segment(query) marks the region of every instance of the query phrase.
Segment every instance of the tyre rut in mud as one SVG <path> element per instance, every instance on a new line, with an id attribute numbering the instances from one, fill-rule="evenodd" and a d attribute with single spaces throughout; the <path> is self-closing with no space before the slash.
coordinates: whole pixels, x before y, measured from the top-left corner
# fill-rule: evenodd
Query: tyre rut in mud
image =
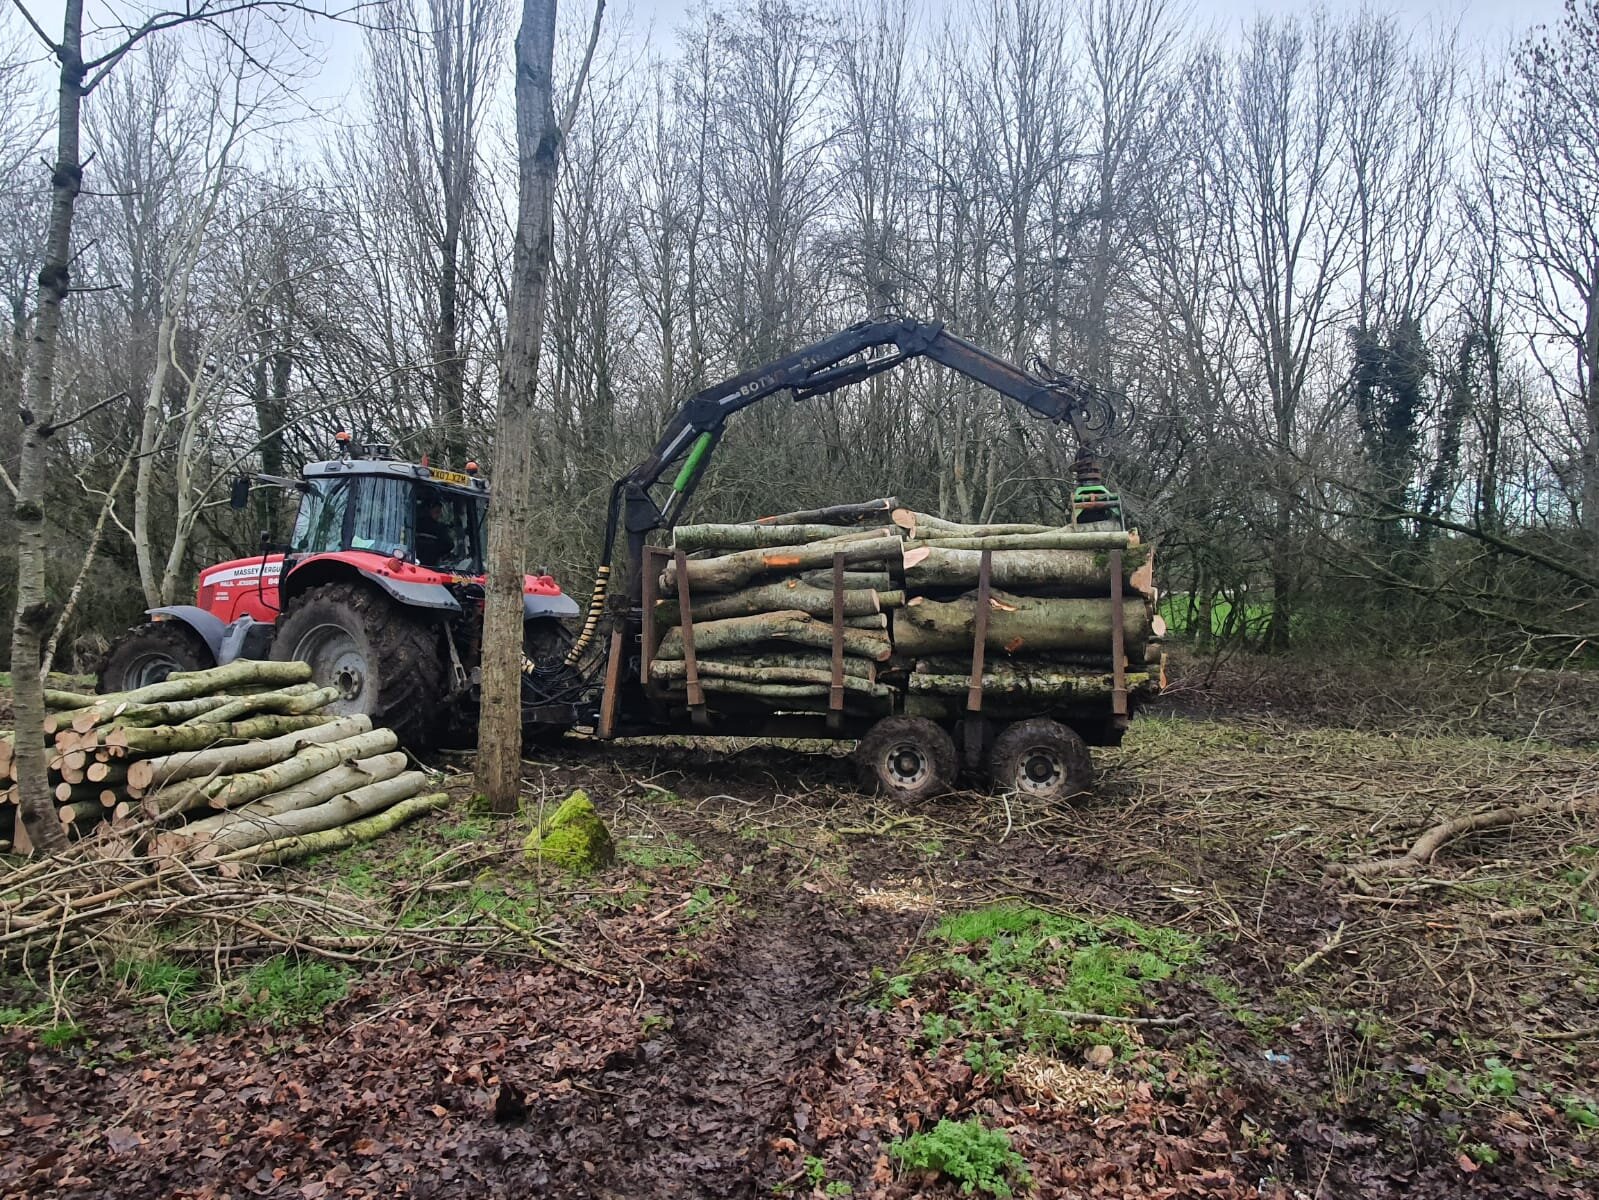
<path id="1" fill-rule="evenodd" d="M 596 1168 L 587 1187 L 559 1194 L 596 1197 L 750 1197 L 766 1194 L 767 1141 L 793 1122 L 794 1079 L 804 1065 L 831 1053 L 843 994 L 862 983 L 870 957 L 846 917 L 826 912 L 814 896 L 799 891 L 736 927 L 704 973 L 666 999 L 671 1025 L 641 1045 L 635 1057 L 581 1081 L 586 1113 L 572 1113 L 547 1164 L 557 1170 L 577 1159 Z"/>

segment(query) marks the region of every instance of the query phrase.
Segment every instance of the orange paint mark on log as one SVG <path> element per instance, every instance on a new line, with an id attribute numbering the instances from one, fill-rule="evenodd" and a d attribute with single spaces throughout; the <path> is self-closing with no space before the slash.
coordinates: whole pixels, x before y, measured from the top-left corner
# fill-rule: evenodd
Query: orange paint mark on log
<path id="1" fill-rule="evenodd" d="M 793 555 L 768 555 L 763 557 L 763 561 L 767 567 L 772 568 L 790 567 L 800 565 L 800 557 Z"/>

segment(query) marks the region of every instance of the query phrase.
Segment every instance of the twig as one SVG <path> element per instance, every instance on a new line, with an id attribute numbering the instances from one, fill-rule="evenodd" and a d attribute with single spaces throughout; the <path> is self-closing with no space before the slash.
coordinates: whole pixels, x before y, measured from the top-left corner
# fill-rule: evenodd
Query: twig
<path id="1" fill-rule="evenodd" d="M 1299 963 L 1289 969 L 1289 974 L 1296 977 L 1301 976 L 1312 967 L 1341 945 L 1346 927 L 1346 922 L 1341 922 L 1328 940 Z"/>
<path id="2" fill-rule="evenodd" d="M 1119 1024 L 1150 1027 L 1174 1027 L 1186 1024 L 1194 1019 L 1194 1013 L 1187 1012 L 1168 1017 L 1146 1017 L 1124 1016 L 1071 1010 L 1049 1009 L 1040 1009 L 1043 1013 L 1082 1023 Z"/>

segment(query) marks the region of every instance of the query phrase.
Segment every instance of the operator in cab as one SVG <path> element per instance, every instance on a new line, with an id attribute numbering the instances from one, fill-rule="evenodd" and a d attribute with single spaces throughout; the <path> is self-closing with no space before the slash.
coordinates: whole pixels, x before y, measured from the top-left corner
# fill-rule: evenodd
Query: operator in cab
<path id="1" fill-rule="evenodd" d="M 417 560 L 423 565 L 443 569 L 457 557 L 458 533 L 451 521 L 449 508 L 437 492 L 428 492 L 419 497 L 419 511 L 416 525 L 417 533 Z"/>

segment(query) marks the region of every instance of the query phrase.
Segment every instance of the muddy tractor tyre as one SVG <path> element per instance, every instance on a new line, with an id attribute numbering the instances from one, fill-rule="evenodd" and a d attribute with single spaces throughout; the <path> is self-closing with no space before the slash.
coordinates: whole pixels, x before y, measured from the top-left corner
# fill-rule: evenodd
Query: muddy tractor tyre
<path id="1" fill-rule="evenodd" d="M 162 682 L 172 673 L 207 669 L 216 665 L 213 654 L 203 639 L 192 629 L 181 621 L 167 620 L 147 622 L 131 630 L 116 641 L 97 676 L 97 692 L 101 694 L 131 690 Z"/>
<path id="2" fill-rule="evenodd" d="M 1093 782 L 1092 762 L 1088 746 L 1078 734 L 1059 722 L 1042 718 L 1019 721 L 1005 728 L 995 740 L 990 753 L 990 777 L 996 790 L 1046 800 L 1062 800 L 1087 791 Z"/>
<path id="3" fill-rule="evenodd" d="M 958 772 L 956 748 L 950 735 L 933 721 L 918 717 L 892 716 L 878 721 L 867 733 L 856 749 L 856 762 L 863 786 L 882 795 L 905 802 L 917 802 L 941 795 L 953 787 Z"/>
<path id="4" fill-rule="evenodd" d="M 431 745 L 439 732 L 440 702 L 445 693 L 447 676 L 437 624 L 421 613 L 403 608 L 365 584 L 343 583 L 313 587 L 288 602 L 277 624 L 270 656 L 277 661 L 305 661 L 311 665 L 315 684 L 339 688 L 341 697 L 322 711 L 337 715 L 368 715 L 375 726 L 393 729 L 404 745 L 414 748 Z"/>

